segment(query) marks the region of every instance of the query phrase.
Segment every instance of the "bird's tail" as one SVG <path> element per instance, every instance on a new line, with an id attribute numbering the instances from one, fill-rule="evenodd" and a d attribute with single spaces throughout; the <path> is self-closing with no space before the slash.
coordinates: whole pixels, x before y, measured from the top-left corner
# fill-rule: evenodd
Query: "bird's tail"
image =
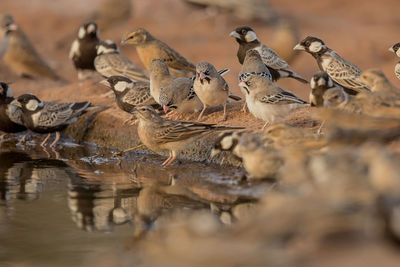
<path id="1" fill-rule="evenodd" d="M 240 101 L 242 98 L 238 96 L 231 94 L 229 94 L 228 97 L 236 101 Z"/>
<path id="2" fill-rule="evenodd" d="M 222 76 L 224 75 L 230 71 L 230 69 L 226 68 L 225 69 L 219 70 L 218 73 L 219 74 Z"/>
<path id="3" fill-rule="evenodd" d="M 303 83 L 307 84 L 309 82 L 303 78 L 299 75 L 295 73 L 289 73 L 289 77 L 293 78 Z"/>

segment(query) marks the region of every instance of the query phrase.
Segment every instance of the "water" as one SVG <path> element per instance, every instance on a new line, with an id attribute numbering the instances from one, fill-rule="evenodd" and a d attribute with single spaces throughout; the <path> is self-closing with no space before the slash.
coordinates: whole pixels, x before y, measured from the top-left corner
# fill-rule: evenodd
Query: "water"
<path id="1" fill-rule="evenodd" d="M 152 228 L 159 215 L 174 209 L 204 209 L 210 211 L 210 203 L 227 211 L 232 204 L 248 201 L 253 201 L 266 190 L 267 186 L 257 186 L 257 190 L 251 190 L 253 185 L 241 182 L 241 172 L 234 168 L 211 167 L 200 163 L 188 163 L 165 168 L 159 166 L 164 158 L 154 155 L 147 155 L 131 153 L 121 159 L 115 158 L 109 150 L 86 146 L 67 146 L 57 151 L 49 149 L 45 150 L 34 146 L 8 148 L 3 146 L 0 153 L 0 265 L 55 266 L 80 266 L 105 253 L 130 253 L 126 245 L 132 237 Z"/>

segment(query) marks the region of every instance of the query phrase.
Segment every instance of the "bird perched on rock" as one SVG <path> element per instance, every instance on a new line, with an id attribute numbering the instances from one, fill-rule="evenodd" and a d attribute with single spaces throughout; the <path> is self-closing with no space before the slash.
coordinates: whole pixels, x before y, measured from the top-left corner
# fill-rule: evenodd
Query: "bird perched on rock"
<path id="1" fill-rule="evenodd" d="M 3 14 L 1 21 L 6 23 L 1 25 L 2 29 L 6 34 L 7 42 L 8 43 L 6 51 L 3 57 L 3 62 L 20 76 L 31 78 L 48 78 L 54 80 L 60 80 L 60 78 L 41 57 L 35 49 L 19 25 L 16 24 L 12 16 L 8 14 Z"/>
<path id="2" fill-rule="evenodd" d="M 200 62 L 196 67 L 196 77 L 193 86 L 194 90 L 199 98 L 203 104 L 203 109 L 200 114 L 197 120 L 201 119 L 204 112 L 208 106 L 214 106 L 222 104 L 224 109 L 223 119 L 221 120 L 226 120 L 226 103 L 229 98 L 233 99 L 237 101 L 241 100 L 241 98 L 230 93 L 228 85 L 225 80 L 218 72 L 212 64 L 208 62 Z"/>
<path id="3" fill-rule="evenodd" d="M 140 59 L 145 67 L 149 69 L 153 58 L 157 58 L 164 59 L 168 65 L 170 69 L 171 74 L 176 77 L 191 77 L 195 72 L 195 65 L 190 62 L 169 46 L 165 43 L 151 35 L 148 31 L 142 28 L 136 28 L 131 31 L 125 35 L 120 44 L 130 44 L 135 46 Z"/>
<path id="4" fill-rule="evenodd" d="M 124 111 L 129 112 L 136 106 L 141 104 L 152 105 L 157 105 L 154 99 L 150 93 L 150 82 L 134 82 L 128 78 L 124 76 L 111 76 L 106 79 L 100 82 L 113 90 L 116 100 L 118 107 Z"/>
<path id="5" fill-rule="evenodd" d="M 323 106 L 323 96 L 326 91 L 332 88 L 339 87 L 341 87 L 339 85 L 335 84 L 326 72 L 322 71 L 320 71 L 313 75 L 313 76 L 310 83 L 311 89 L 311 91 L 309 97 L 310 105 L 312 106 L 316 106 L 318 107 Z"/>
<path id="6" fill-rule="evenodd" d="M 352 94 L 356 94 L 363 91 L 369 91 L 369 88 L 360 80 L 361 70 L 356 66 L 347 60 L 343 58 L 333 50 L 327 47 L 324 42 L 320 39 L 312 36 L 308 36 L 298 44 L 294 48 L 294 50 L 302 50 L 307 52 L 311 54 L 316 60 L 321 71 L 326 71 L 333 81 L 344 88 L 348 93 Z"/>
<path id="7" fill-rule="evenodd" d="M 14 100 L 10 87 L 9 89 L 8 83 L 0 82 L 0 130 L 6 133 L 15 133 L 25 131 L 27 128 L 22 125 L 22 121 L 21 119 L 22 113 L 21 109 L 9 104 Z"/>
<path id="8" fill-rule="evenodd" d="M 126 57 L 120 53 L 118 47 L 114 42 L 110 40 L 100 41 L 97 47 L 97 55 L 94 61 L 94 65 L 96 70 L 103 76 L 107 78 L 108 77 L 117 75 L 121 76 L 125 76 L 134 81 L 149 81 L 149 79 L 142 70 Z"/>
<path id="9" fill-rule="evenodd" d="M 42 147 L 46 143 L 52 133 L 56 131 L 56 137 L 50 147 L 54 147 L 60 137 L 59 132 L 63 130 L 71 124 L 77 121 L 78 117 L 88 111 L 91 103 L 88 101 L 83 102 L 65 103 L 43 102 L 35 96 L 31 94 L 23 94 L 11 102 L 11 104 L 21 108 L 22 112 L 22 123 L 31 131 L 39 133 L 48 133 L 47 137 L 43 141 L 41 144 Z"/>
<path id="10" fill-rule="evenodd" d="M 253 29 L 244 25 L 243 27 L 239 27 L 230 33 L 230 36 L 234 37 L 239 44 L 239 49 L 237 53 L 237 56 L 241 64 L 244 64 L 245 59 L 247 51 L 252 50 L 256 50 L 260 55 L 264 64 L 265 64 L 272 76 L 272 80 L 275 81 L 281 78 L 290 77 L 307 84 L 307 81 L 295 72 L 294 71 L 285 60 L 280 57 L 273 49 L 261 43 L 258 39 Z"/>
<path id="11" fill-rule="evenodd" d="M 276 84 L 265 77 L 256 75 L 251 75 L 239 84 L 246 92 L 246 103 L 251 113 L 257 118 L 261 119 L 266 122 L 264 128 L 269 124 L 283 119 L 292 111 L 297 108 L 307 105 L 307 103 L 290 92 L 283 89 Z"/>
<path id="12" fill-rule="evenodd" d="M 400 97 L 400 89 L 392 85 L 385 75 L 381 70 L 377 69 L 371 69 L 363 72 L 360 76 L 360 80 L 370 88 L 372 92 L 377 93 L 379 93 L 387 95 L 392 95 L 398 97 Z"/>
<path id="13" fill-rule="evenodd" d="M 80 27 L 78 33 L 78 38 L 73 41 L 72 45 L 70 50 L 69 57 L 73 62 L 74 66 L 78 73 L 78 79 L 81 80 L 85 78 L 84 72 L 87 70 L 91 71 L 95 71 L 94 60 L 97 55 L 97 46 L 99 43 L 98 32 L 98 28 L 96 23 L 92 22 L 87 22 Z"/>
<path id="14" fill-rule="evenodd" d="M 138 135 L 143 144 L 151 150 L 157 153 L 167 151 L 169 152 L 169 158 L 163 162 L 162 166 L 168 166 L 175 160 L 179 152 L 195 140 L 207 134 L 217 131 L 222 131 L 238 129 L 243 129 L 240 127 L 219 126 L 212 124 L 195 123 L 189 122 L 171 120 L 160 117 L 151 106 L 145 105 L 140 105 L 134 108 L 133 112 L 137 117 L 139 121 L 138 126 Z"/>
<path id="15" fill-rule="evenodd" d="M 390 46 L 389 51 L 393 52 L 394 53 L 399 57 L 400 57 L 400 43 L 398 43 L 394 44 L 391 48 Z M 394 72 L 397 78 L 400 79 L 400 62 L 398 62 L 395 66 Z"/>

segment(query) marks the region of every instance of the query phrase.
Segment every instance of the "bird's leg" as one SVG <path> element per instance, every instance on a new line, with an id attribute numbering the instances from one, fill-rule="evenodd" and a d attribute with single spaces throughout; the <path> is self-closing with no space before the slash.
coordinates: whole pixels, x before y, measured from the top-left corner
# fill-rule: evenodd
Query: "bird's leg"
<path id="1" fill-rule="evenodd" d="M 207 105 L 205 104 L 203 104 L 203 108 L 199 115 L 197 120 L 200 121 L 203 115 L 203 114 L 205 111 L 207 107 Z"/>
<path id="2" fill-rule="evenodd" d="M 228 120 L 227 119 L 226 111 L 227 107 L 226 101 L 223 105 L 223 117 L 221 121 L 219 122 L 224 121 Z"/>
<path id="3" fill-rule="evenodd" d="M 169 166 L 176 158 L 176 154 L 172 151 L 171 153 L 170 151 L 170 155 L 168 159 L 167 160 L 163 162 L 162 166 L 165 167 Z"/>
<path id="4" fill-rule="evenodd" d="M 164 116 L 165 118 L 172 119 L 173 116 L 177 114 L 176 110 L 173 110 L 171 111 Z"/>
<path id="5" fill-rule="evenodd" d="M 57 130 L 55 140 L 51 143 L 50 147 L 55 147 L 56 144 L 60 138 L 60 134 Z"/>
<path id="6" fill-rule="evenodd" d="M 268 125 L 269 127 L 270 123 L 270 122 L 266 122 L 262 128 L 263 131 Z"/>
<path id="7" fill-rule="evenodd" d="M 24 143 L 26 142 L 26 137 L 29 133 L 28 131 L 20 140 L 19 142 Z"/>
<path id="8" fill-rule="evenodd" d="M 51 133 L 48 133 L 48 134 L 41 144 L 39 145 L 42 146 L 44 149 L 45 146 L 44 145 L 50 137 L 51 135 Z"/>
<path id="9" fill-rule="evenodd" d="M 245 101 L 242 108 L 242 112 L 247 113 L 248 110 L 246 101 Z"/>
<path id="10" fill-rule="evenodd" d="M 317 132 L 318 135 L 321 135 L 321 132 L 324 125 L 325 121 L 322 121 L 322 122 Z"/>
<path id="11" fill-rule="evenodd" d="M 120 156 L 125 153 L 136 149 L 141 147 L 145 145 L 144 144 L 140 144 L 140 145 L 126 149 L 115 154 L 116 156 Z"/>

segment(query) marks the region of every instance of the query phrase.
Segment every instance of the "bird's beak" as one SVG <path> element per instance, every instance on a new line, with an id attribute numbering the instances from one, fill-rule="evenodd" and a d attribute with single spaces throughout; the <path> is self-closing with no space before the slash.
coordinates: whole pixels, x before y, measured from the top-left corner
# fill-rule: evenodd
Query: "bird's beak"
<path id="1" fill-rule="evenodd" d="M 303 50 L 304 52 L 305 48 L 303 45 L 299 44 L 298 44 L 292 49 L 295 50 Z"/>
<path id="2" fill-rule="evenodd" d="M 394 47 L 390 47 L 388 50 L 394 53 L 395 53 L 394 49 L 392 48 Z"/>
<path id="3" fill-rule="evenodd" d="M 232 37 L 240 39 L 241 37 L 236 31 L 232 31 L 229 35 Z"/>
<path id="4" fill-rule="evenodd" d="M 105 79 L 100 81 L 97 83 L 104 85 L 108 87 L 110 87 L 110 85 L 107 80 L 108 79 Z"/>
<path id="5" fill-rule="evenodd" d="M 168 106 L 164 105 L 163 104 L 163 109 L 166 114 L 168 110 Z"/>
<path id="6" fill-rule="evenodd" d="M 15 23 L 11 23 L 13 24 L 8 25 L 8 29 L 14 31 L 18 29 L 18 25 Z"/>
<path id="7" fill-rule="evenodd" d="M 221 151 L 221 150 L 213 148 L 211 151 L 210 156 L 211 160 L 212 159 L 217 155 L 222 152 Z"/>
<path id="8" fill-rule="evenodd" d="M 241 81 L 238 85 L 240 86 L 238 87 L 247 87 L 247 84 L 245 82 Z"/>
<path id="9" fill-rule="evenodd" d="M 16 106 L 22 108 L 22 106 L 20 102 L 16 99 L 14 99 L 10 104 L 14 106 Z"/>
<path id="10" fill-rule="evenodd" d="M 200 79 L 203 79 L 207 76 L 202 72 L 201 71 L 199 75 Z"/>

